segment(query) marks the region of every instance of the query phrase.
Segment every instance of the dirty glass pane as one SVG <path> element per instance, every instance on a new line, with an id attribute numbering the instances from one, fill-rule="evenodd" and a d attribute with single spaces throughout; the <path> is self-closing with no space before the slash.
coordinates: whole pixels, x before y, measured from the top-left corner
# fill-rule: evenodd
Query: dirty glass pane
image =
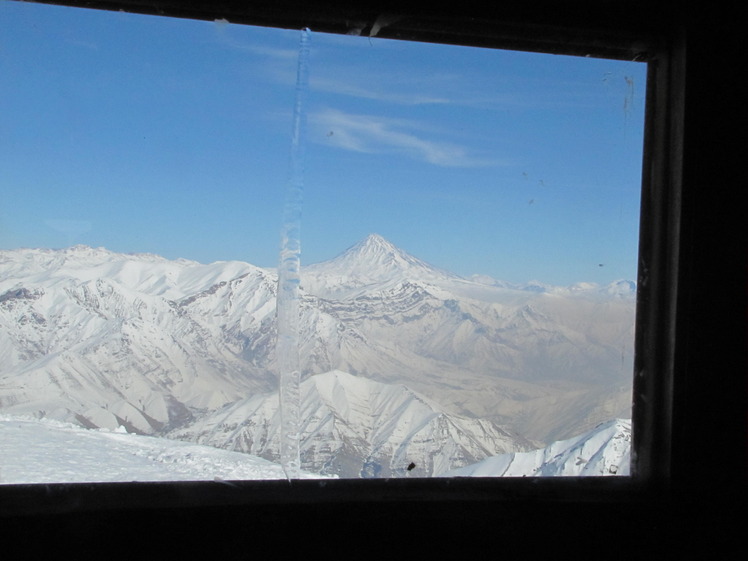
<path id="1" fill-rule="evenodd" d="M 276 300 L 284 202 L 290 183 L 297 180 L 301 250 L 298 314 L 300 477 L 371 477 L 628 475 L 637 248 L 646 64 L 641 63 L 401 42 L 366 36 L 333 36 L 311 31 L 303 107 L 297 105 L 300 32 L 9 2 L 0 2 L 0 365 L 0 483 L 76 481 L 281 478 Z"/>

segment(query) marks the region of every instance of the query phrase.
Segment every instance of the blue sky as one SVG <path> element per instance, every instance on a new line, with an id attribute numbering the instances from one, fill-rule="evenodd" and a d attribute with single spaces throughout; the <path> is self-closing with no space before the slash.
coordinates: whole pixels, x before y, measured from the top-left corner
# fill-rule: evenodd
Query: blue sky
<path id="1" fill-rule="evenodd" d="M 646 65 L 639 63 L 399 42 L 377 38 L 327 35 L 311 31 L 301 264 L 329 259 L 374 231 L 422 259 L 462 275 L 479 273 L 514 282 L 534 280 L 555 284 L 635 279 Z M 284 193 L 288 183 L 295 82 L 300 32 L 0 1 L 0 248 L 93 245 L 123 252 L 148 252 L 203 261 L 239 259 L 263 266 L 276 266 Z"/>

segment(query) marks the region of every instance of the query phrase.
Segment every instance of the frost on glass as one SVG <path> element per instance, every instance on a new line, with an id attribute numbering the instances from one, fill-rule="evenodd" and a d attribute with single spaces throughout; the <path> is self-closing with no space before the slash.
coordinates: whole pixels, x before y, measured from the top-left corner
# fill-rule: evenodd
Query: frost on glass
<path id="1" fill-rule="evenodd" d="M 281 421 L 280 448 L 281 463 L 288 479 L 295 479 L 300 477 L 300 436 L 299 431 L 300 409 L 299 313 L 299 301 L 301 238 L 300 232 L 303 194 L 305 139 L 306 102 L 309 86 L 309 60 L 310 29 L 304 29 L 301 33 L 299 50 L 291 148 L 290 176 L 284 205 L 278 277 L 277 312 L 277 357 L 279 376 L 280 417 Z"/>

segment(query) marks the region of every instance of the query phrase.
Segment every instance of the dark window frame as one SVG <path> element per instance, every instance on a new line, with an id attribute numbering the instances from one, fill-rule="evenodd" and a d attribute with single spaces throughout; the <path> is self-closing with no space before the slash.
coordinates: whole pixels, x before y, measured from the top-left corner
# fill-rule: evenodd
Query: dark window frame
<path id="1" fill-rule="evenodd" d="M 579 515 L 600 530 L 598 519 L 614 508 L 628 516 L 635 515 L 655 528 L 660 517 L 673 518 L 678 510 L 704 506 L 707 494 L 714 501 L 745 495 L 748 467 L 746 456 L 745 312 L 746 308 L 744 206 L 722 205 L 702 187 L 710 181 L 740 181 L 738 148 L 722 147 L 722 169 L 701 170 L 718 158 L 713 143 L 719 132 L 693 100 L 702 94 L 713 103 L 718 97 L 702 80 L 722 77 L 730 62 L 715 60 L 717 38 L 728 48 L 740 47 L 742 8 L 733 6 L 711 16 L 713 28 L 696 8 L 685 10 L 670 2 L 572 0 L 568 2 L 531 0 L 498 6 L 431 7 L 426 13 L 414 3 L 288 2 L 122 0 L 118 1 L 51 1 L 46 3 L 279 27 L 347 34 L 353 27 L 368 35 L 382 13 L 390 23 L 377 31 L 380 37 L 552 53 L 646 61 L 649 65 L 642 192 L 634 386 L 632 477 L 609 478 L 504 478 L 373 480 L 77 484 L 0 486 L 0 522 L 13 519 L 94 524 L 99 520 L 126 521 L 137 515 L 149 520 L 168 512 L 177 520 L 221 520 L 230 515 L 257 519 L 261 511 L 268 521 L 303 520 L 315 528 L 323 527 L 316 517 L 331 517 L 345 527 L 357 527 L 345 514 L 350 506 L 363 510 L 362 520 L 425 527 L 456 511 L 461 519 L 454 523 L 467 534 L 488 529 L 475 514 L 492 512 L 490 527 L 510 519 L 517 532 L 529 534 L 536 523 L 557 537 L 574 523 L 559 518 L 566 514 Z M 715 428 L 723 431 L 715 440 L 728 445 L 730 473 L 717 473 L 703 461 L 691 461 L 689 431 L 702 440 Z M 717 269 L 722 274 L 736 273 L 728 287 L 734 308 L 718 303 L 715 311 L 704 304 L 706 282 L 722 278 L 709 266 L 712 259 L 725 260 Z M 722 399 L 723 407 L 711 429 L 697 425 L 698 397 Z M 704 369 L 712 373 L 722 368 L 724 391 L 696 387 Z M 736 123 L 746 123 L 738 108 L 741 89 L 722 96 Z M 520 515 L 531 516 L 533 521 L 517 522 Z M 719 328 L 723 340 L 707 332 Z M 739 233 L 731 237 L 732 228 L 743 225 Z M 704 479 L 710 481 L 710 491 L 704 490 Z M 746 60 L 742 52 L 732 60 Z M 708 214 L 719 211 L 719 221 Z"/>

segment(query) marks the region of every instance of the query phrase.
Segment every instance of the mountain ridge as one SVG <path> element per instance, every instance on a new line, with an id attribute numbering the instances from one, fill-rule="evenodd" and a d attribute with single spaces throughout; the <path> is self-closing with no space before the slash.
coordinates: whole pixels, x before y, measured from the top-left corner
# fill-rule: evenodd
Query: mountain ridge
<path id="1" fill-rule="evenodd" d="M 490 422 L 460 417 L 446 412 L 438 404 L 402 385 L 386 384 L 334 370 L 307 378 L 301 385 L 302 425 L 300 431 L 302 469 L 318 473 L 343 477 L 397 477 L 414 476 L 429 477 L 457 467 L 468 465 L 493 454 L 510 451 L 527 451 L 534 444 Z M 233 404 L 173 432 L 169 436 L 236 451 L 241 451 L 269 459 L 276 459 L 279 455 L 280 423 L 277 406 L 277 393 L 260 396 L 254 396 Z"/>

